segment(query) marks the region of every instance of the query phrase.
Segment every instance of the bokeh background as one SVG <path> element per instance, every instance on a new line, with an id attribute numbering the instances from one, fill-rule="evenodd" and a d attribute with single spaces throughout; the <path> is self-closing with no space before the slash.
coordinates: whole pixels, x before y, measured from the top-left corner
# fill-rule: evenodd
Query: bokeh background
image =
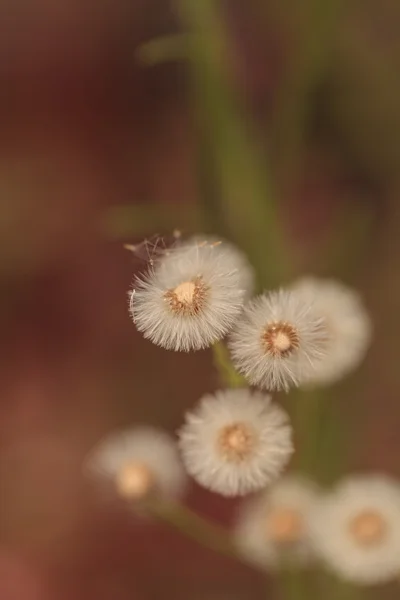
<path id="1" fill-rule="evenodd" d="M 302 272 L 340 277 L 361 290 L 374 321 L 374 341 L 366 361 L 356 375 L 327 391 L 314 426 L 319 432 L 305 468 L 322 482 L 351 470 L 366 469 L 400 475 L 399 405 L 400 207 L 398 202 L 400 149 L 400 4 L 395 0 L 245 0 L 183 0 L 174 3 L 167 0 L 4 0 L 0 6 L 0 283 L 1 293 L 0 430 L 0 599 L 5 600 L 155 600 L 159 598 L 209 600 L 279 597 L 279 588 L 254 571 L 198 547 L 164 526 L 134 524 L 128 515 L 97 508 L 81 476 L 81 461 L 93 444 L 108 430 L 136 422 L 147 422 L 175 430 L 184 412 L 203 393 L 221 385 L 210 351 L 186 355 L 168 353 L 143 340 L 129 320 L 126 294 L 134 276 L 175 231 L 215 233 L 233 240 L 246 250 L 260 272 L 260 286 L 275 286 Z M 188 502 L 198 511 L 229 526 L 236 505 L 192 486 Z M 398 597 L 398 585 L 365 593 L 365 597 Z M 137 244 L 137 253 L 125 251 L 123 243 Z M 306 441 L 299 428 L 299 453 Z"/>

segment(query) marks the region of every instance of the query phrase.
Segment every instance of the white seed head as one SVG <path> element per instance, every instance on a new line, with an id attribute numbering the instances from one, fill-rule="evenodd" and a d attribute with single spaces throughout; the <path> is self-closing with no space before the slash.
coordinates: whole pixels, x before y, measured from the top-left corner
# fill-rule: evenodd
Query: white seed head
<path id="1" fill-rule="evenodd" d="M 326 331 L 323 318 L 316 314 L 312 303 L 303 301 L 302 297 L 291 291 L 282 290 L 258 296 L 248 304 L 230 338 L 230 348 L 234 365 L 248 380 L 253 385 L 272 390 L 288 389 L 293 385 L 298 385 L 309 377 L 315 370 L 324 353 L 326 342 Z"/>
<path id="2" fill-rule="evenodd" d="M 309 523 L 319 498 L 319 490 L 314 484 L 300 477 L 288 476 L 279 480 L 259 496 L 244 503 L 240 510 L 235 528 L 234 538 L 239 551 L 248 562 L 265 570 L 275 569 L 285 565 L 304 565 L 314 558 L 309 532 Z"/>
<path id="3" fill-rule="evenodd" d="M 312 533 L 315 549 L 328 566 L 342 578 L 359 584 L 372 585 L 395 579 L 400 571 L 400 484 L 383 476 L 360 476 L 346 479 L 338 485 L 336 489 L 322 500 L 314 515 L 312 522 Z"/>
<path id="4" fill-rule="evenodd" d="M 90 454 L 86 462 L 87 472 L 106 484 L 108 489 L 115 495 L 127 501 L 137 501 L 145 499 L 151 495 L 160 495 L 164 497 L 174 497 L 179 496 L 183 493 L 186 481 L 186 477 L 175 442 L 171 436 L 163 431 L 149 427 L 140 426 L 129 430 L 110 435 L 100 442 Z"/>
<path id="5" fill-rule="evenodd" d="M 372 333 L 371 321 L 358 293 L 340 282 L 334 280 L 305 277 L 295 282 L 293 288 L 305 301 L 314 303 L 315 310 L 324 318 L 327 330 L 327 337 L 326 352 L 309 378 L 308 384 L 327 384 L 332 383 L 340 379 L 356 368 L 362 361 L 370 344 Z"/>
<path id="6" fill-rule="evenodd" d="M 136 281 L 130 293 L 130 313 L 138 330 L 154 343 L 165 348 L 178 351 L 198 350 L 209 346 L 222 338 L 230 331 L 242 310 L 246 291 L 243 286 L 243 275 L 239 261 L 233 261 L 229 245 L 193 242 L 185 243 L 159 258 L 143 278 Z"/>
<path id="7" fill-rule="evenodd" d="M 286 413 L 279 407 L 270 403 L 270 397 L 260 392 L 251 393 L 249 389 L 231 389 L 203 397 L 195 409 L 186 415 L 186 421 L 179 433 L 179 443 L 183 461 L 189 474 L 201 485 L 224 496 L 240 496 L 262 489 L 277 477 L 286 465 L 293 451 L 291 437 L 292 433 Z"/>

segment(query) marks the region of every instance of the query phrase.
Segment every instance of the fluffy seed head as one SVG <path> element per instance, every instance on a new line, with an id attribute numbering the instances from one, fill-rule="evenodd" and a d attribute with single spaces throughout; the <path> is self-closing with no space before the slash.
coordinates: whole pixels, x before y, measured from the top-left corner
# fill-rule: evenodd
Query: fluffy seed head
<path id="1" fill-rule="evenodd" d="M 181 495 L 184 490 L 186 479 L 185 473 L 174 440 L 166 432 L 148 427 L 141 426 L 119 433 L 111 434 L 98 444 L 90 454 L 86 462 L 87 472 L 93 476 L 115 495 L 129 502 L 143 500 L 152 495 L 159 495 L 167 497 L 175 497 Z"/>
<path id="2" fill-rule="evenodd" d="M 179 433 L 179 444 L 186 469 L 200 485 L 226 496 L 244 495 L 263 488 L 277 477 L 287 463 L 292 452 L 291 430 L 286 413 L 280 408 L 271 404 L 269 396 L 258 392 L 251 393 L 248 389 L 231 389 L 203 397 L 195 409 L 186 415 L 186 421 Z"/>
<path id="3" fill-rule="evenodd" d="M 305 301 L 294 292 L 283 290 L 258 296 L 246 306 L 237 326 L 231 334 L 230 347 L 233 361 L 236 367 L 248 380 L 251 384 L 272 390 L 288 389 L 292 385 L 298 385 L 309 377 L 315 370 L 324 353 L 327 333 L 324 324 L 324 319 L 315 313 L 313 304 Z"/>
<path id="4" fill-rule="evenodd" d="M 169 253 L 161 256 L 142 279 L 137 279 L 130 293 L 130 313 L 138 330 L 154 343 L 168 349 L 188 351 L 207 347 L 224 337 L 232 327 L 242 310 L 246 291 L 243 287 L 243 275 L 239 262 L 233 259 L 230 247 L 223 244 L 200 243 L 195 240 L 190 243 L 186 242 Z"/>
<path id="5" fill-rule="evenodd" d="M 288 476 L 279 480 L 259 496 L 244 503 L 239 513 L 235 529 L 235 539 L 237 547 L 244 559 L 263 569 L 273 569 L 287 564 L 302 565 L 309 562 L 313 557 L 312 547 L 309 533 L 310 521 L 320 493 L 316 486 L 303 478 L 294 476 Z"/>
<path id="6" fill-rule="evenodd" d="M 315 548 L 327 565 L 341 577 L 356 583 L 371 585 L 391 580 L 397 576 L 400 571 L 400 485 L 386 477 L 380 476 L 363 477 L 359 476 L 344 481 L 322 501 L 315 512 L 312 524 L 312 531 Z"/>
<path id="7" fill-rule="evenodd" d="M 307 384 L 329 384 L 342 378 L 357 367 L 363 359 L 370 344 L 372 332 L 371 320 L 357 292 L 338 281 L 326 279 L 319 279 L 311 277 L 306 277 L 295 282 L 293 289 L 307 302 L 312 302 L 316 311 L 325 321 L 327 333 L 326 351 L 314 372 L 310 374 Z"/>

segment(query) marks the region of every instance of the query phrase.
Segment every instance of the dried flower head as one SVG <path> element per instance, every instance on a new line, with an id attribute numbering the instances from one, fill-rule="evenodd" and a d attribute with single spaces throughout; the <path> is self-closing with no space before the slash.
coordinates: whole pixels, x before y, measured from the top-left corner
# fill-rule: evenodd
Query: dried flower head
<path id="1" fill-rule="evenodd" d="M 340 379 L 353 370 L 360 364 L 366 353 L 371 339 L 372 328 L 370 319 L 358 294 L 352 289 L 337 281 L 305 277 L 296 282 L 292 288 L 306 301 L 313 303 L 316 311 L 324 318 L 327 331 L 327 339 L 326 352 L 315 371 L 310 377 L 308 383 L 317 384 L 328 384 Z"/>
<path id="2" fill-rule="evenodd" d="M 241 313 L 246 292 L 243 287 L 243 274 L 239 263 L 232 254 L 230 247 L 223 244 L 195 242 L 185 243 L 160 258 L 142 279 L 137 280 L 130 294 L 130 312 L 138 330 L 154 343 L 168 349 L 185 351 L 196 350 L 207 347 L 225 336 Z"/>
<path id="3" fill-rule="evenodd" d="M 396 577 L 400 571 L 400 485 L 384 476 L 359 477 L 348 478 L 338 485 L 336 489 L 323 500 L 315 513 L 312 523 L 312 531 L 315 548 L 327 565 L 342 578 L 361 584 L 375 584 L 390 580 Z"/>
<path id="4" fill-rule="evenodd" d="M 244 495 L 263 488 L 279 475 L 287 463 L 292 453 L 291 430 L 286 413 L 280 408 L 270 403 L 270 397 L 259 392 L 252 393 L 247 389 L 231 389 L 203 397 L 195 409 L 186 415 L 186 421 L 179 433 L 182 458 L 188 472 L 200 485 L 225 496 L 235 496 Z"/>
<path id="5" fill-rule="evenodd" d="M 293 476 L 287 476 L 277 481 L 273 486 L 257 497 L 245 502 L 240 511 L 235 529 L 235 536 L 236 544 L 240 552 L 247 561 L 263 569 L 269 569 L 292 564 L 297 565 L 303 565 L 309 562 L 313 557 L 309 533 L 309 522 L 314 508 L 318 500 L 319 494 L 318 490 L 314 484 L 302 478 Z"/>
<path id="6" fill-rule="evenodd" d="M 151 496 L 156 495 L 167 497 L 173 497 L 181 495 L 185 487 L 186 477 L 175 442 L 171 436 L 165 432 L 160 430 L 141 426 L 133 429 L 110 435 L 103 440 L 99 444 L 91 453 L 87 461 L 86 466 L 89 473 L 95 476 L 111 490 L 113 494 L 129 502 L 134 502 L 147 499 Z"/>
<path id="7" fill-rule="evenodd" d="M 272 390 L 288 389 L 292 385 L 298 385 L 313 373 L 323 355 L 326 342 L 326 332 L 323 318 L 316 314 L 312 303 L 303 301 L 302 297 L 291 291 L 282 290 L 258 296 L 246 306 L 237 326 L 231 335 L 230 348 L 234 365 L 248 380 L 251 384 Z"/>

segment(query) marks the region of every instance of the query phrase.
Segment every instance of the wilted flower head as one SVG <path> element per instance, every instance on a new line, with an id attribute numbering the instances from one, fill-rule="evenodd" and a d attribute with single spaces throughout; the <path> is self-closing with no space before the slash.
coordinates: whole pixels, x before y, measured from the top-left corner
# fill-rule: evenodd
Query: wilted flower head
<path id="1" fill-rule="evenodd" d="M 395 578 L 400 571 L 400 484 L 383 476 L 359 477 L 348 478 L 338 485 L 336 489 L 323 500 L 315 514 L 312 523 L 312 531 L 315 548 L 327 565 L 342 578 L 361 584 L 375 584 Z"/>
<path id="2" fill-rule="evenodd" d="M 186 481 L 186 475 L 180 459 L 176 444 L 172 437 L 164 431 L 149 427 L 142 426 L 110 435 L 100 442 L 90 454 L 86 464 L 88 473 L 98 478 L 99 482 L 104 483 L 113 494 L 127 501 L 133 502 L 147 499 L 151 496 L 173 497 L 178 496 L 183 492 Z"/>
<path id="3" fill-rule="evenodd" d="M 232 327 L 242 310 L 244 298 L 246 293 L 243 287 L 243 276 L 240 265 L 233 254 L 230 246 L 214 243 L 200 243 L 195 240 L 191 243 L 185 243 L 158 259 L 155 264 L 142 279 L 137 280 L 130 294 L 130 312 L 138 330 L 154 343 L 168 349 L 188 351 L 207 347 L 224 337 Z"/>
<path id="4" fill-rule="evenodd" d="M 280 290 L 259 296 L 249 302 L 231 336 L 230 345 L 233 363 L 251 384 L 272 390 L 288 389 L 292 385 L 298 385 L 313 374 L 323 354 L 326 341 L 326 331 L 323 318 L 316 314 L 312 303 L 304 301 L 301 296 L 292 291 Z"/>
<path id="5" fill-rule="evenodd" d="M 187 470 L 200 485 L 225 496 L 237 496 L 260 490 L 276 478 L 286 465 L 292 453 L 291 430 L 286 413 L 279 407 L 271 404 L 269 396 L 258 392 L 251 393 L 248 389 L 231 389 L 203 397 L 196 408 L 186 415 L 186 421 L 179 433 L 182 457 Z"/>
<path id="6" fill-rule="evenodd" d="M 310 377 L 308 382 L 326 384 L 338 380 L 357 367 L 364 357 L 369 345 L 371 337 L 371 322 L 359 295 L 353 290 L 338 281 L 305 277 L 295 283 L 293 289 L 307 302 L 312 302 L 317 312 L 324 318 L 327 331 L 326 353 L 319 362 L 318 367 Z"/>
<path id="7" fill-rule="evenodd" d="M 309 523 L 319 496 L 317 486 L 302 478 L 293 476 L 288 476 L 279 480 L 260 495 L 244 503 L 239 514 L 235 530 L 235 538 L 237 547 L 245 559 L 251 563 L 264 569 L 268 569 L 291 565 L 303 565 L 309 562 L 313 556 L 310 538 Z"/>

